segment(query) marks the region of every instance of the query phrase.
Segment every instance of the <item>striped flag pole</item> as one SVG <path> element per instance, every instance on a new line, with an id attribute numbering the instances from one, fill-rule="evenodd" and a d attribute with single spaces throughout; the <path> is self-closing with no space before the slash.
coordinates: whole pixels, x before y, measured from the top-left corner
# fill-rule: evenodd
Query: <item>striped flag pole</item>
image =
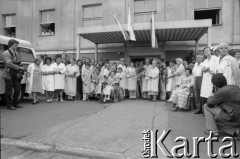
<path id="1" fill-rule="evenodd" d="M 135 35 L 133 30 L 131 17 L 130 6 L 128 6 L 129 11 L 128 12 L 128 30 L 130 38 L 130 40 L 135 41 L 136 41 Z"/>
<path id="2" fill-rule="evenodd" d="M 152 15 L 150 23 L 151 21 L 151 44 L 152 48 L 158 48 L 158 43 L 156 37 L 155 30 L 155 26 L 154 15 L 152 11 Z"/>
<path id="3" fill-rule="evenodd" d="M 120 29 L 122 33 L 124 38 L 126 41 L 130 40 L 130 37 L 129 36 L 123 28 L 122 26 L 115 15 L 113 15 L 116 21 L 117 22 Z"/>

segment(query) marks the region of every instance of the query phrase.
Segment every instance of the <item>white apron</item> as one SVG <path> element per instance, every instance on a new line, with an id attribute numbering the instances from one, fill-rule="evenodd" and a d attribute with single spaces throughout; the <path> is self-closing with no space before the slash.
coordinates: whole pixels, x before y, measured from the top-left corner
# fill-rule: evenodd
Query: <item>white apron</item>
<path id="1" fill-rule="evenodd" d="M 201 90 L 200 96 L 206 98 L 207 98 L 212 94 L 213 86 L 212 82 L 211 81 L 212 77 L 211 72 L 214 73 L 216 73 L 217 57 L 213 55 L 212 55 L 210 60 L 206 59 L 204 60 L 203 65 L 204 68 L 209 68 L 209 71 L 203 73 L 203 77 L 202 81 Z"/>
<path id="2" fill-rule="evenodd" d="M 158 92 L 159 88 L 158 90 L 159 78 L 159 69 L 156 67 L 152 68 L 151 68 L 150 72 L 149 70 L 148 78 L 150 77 L 152 78 L 148 80 L 147 87 L 147 91 L 150 92 Z"/>
<path id="3" fill-rule="evenodd" d="M 66 67 L 66 76 L 65 91 L 66 95 L 73 96 L 77 95 L 76 94 L 76 86 L 77 88 L 76 84 L 77 84 L 76 80 L 79 75 L 80 75 L 79 68 L 77 65 L 73 65 L 69 64 Z M 74 75 L 74 77 L 71 77 L 67 75 Z"/>
<path id="4" fill-rule="evenodd" d="M 58 66 L 57 63 L 53 63 L 52 66 L 54 70 L 55 71 L 59 71 L 62 73 L 60 74 L 55 74 L 54 77 L 54 89 L 57 90 L 57 89 L 64 90 L 65 86 L 65 78 L 66 68 L 64 64 L 62 63 L 61 62 Z"/>
<path id="5" fill-rule="evenodd" d="M 229 55 L 225 55 L 227 56 L 224 56 L 222 60 L 220 62 L 220 57 L 218 58 L 217 69 L 217 73 L 223 73 L 223 74 L 225 77 L 227 81 L 227 84 L 230 85 L 236 85 L 240 86 L 240 69 L 239 69 L 237 60 L 233 57 Z"/>
<path id="6" fill-rule="evenodd" d="M 54 75 L 43 75 L 43 89 L 47 91 L 54 91 Z M 53 69 L 52 65 L 48 66 L 49 65 L 43 65 L 42 68 L 43 73 L 53 72 L 54 69 Z"/>
<path id="7" fill-rule="evenodd" d="M 152 67 L 152 65 L 148 64 L 150 65 L 144 65 L 144 70 L 145 68 L 144 73 L 144 75 L 142 79 L 142 92 L 147 92 L 147 88 L 148 78 L 147 77 Z"/>

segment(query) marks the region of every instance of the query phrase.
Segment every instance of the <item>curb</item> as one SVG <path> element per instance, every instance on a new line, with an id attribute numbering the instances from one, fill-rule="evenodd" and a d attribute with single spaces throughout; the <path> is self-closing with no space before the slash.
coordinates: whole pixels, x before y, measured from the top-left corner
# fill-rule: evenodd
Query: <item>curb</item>
<path id="1" fill-rule="evenodd" d="M 37 151 L 51 152 L 55 153 L 59 153 L 67 155 L 71 155 L 85 157 L 103 159 L 127 159 L 127 155 L 126 157 L 124 154 L 112 152 L 101 151 L 93 149 L 82 148 L 78 147 L 68 146 L 64 145 L 60 146 L 54 146 L 47 144 L 34 142 L 28 141 L 18 140 L 14 139 L 2 138 L 1 141 L 1 145 L 15 146 L 17 147 L 34 150 Z"/>

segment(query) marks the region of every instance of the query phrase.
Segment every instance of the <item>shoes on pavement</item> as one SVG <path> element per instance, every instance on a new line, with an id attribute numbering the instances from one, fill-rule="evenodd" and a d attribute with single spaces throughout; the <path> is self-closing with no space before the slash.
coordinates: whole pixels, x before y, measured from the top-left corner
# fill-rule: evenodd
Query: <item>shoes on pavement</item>
<path id="1" fill-rule="evenodd" d="M 50 103 L 50 100 L 47 100 L 47 103 Z"/>
<path id="2" fill-rule="evenodd" d="M 171 110 L 176 111 L 178 110 L 178 107 L 171 107 Z"/>
<path id="3" fill-rule="evenodd" d="M 199 111 L 197 111 L 193 114 L 203 114 L 203 112 L 198 110 Z"/>
<path id="4" fill-rule="evenodd" d="M 7 107 L 7 109 L 12 110 L 16 110 L 16 108 L 12 106 L 8 106 L 10 107 Z"/>
<path id="5" fill-rule="evenodd" d="M 37 103 L 35 102 L 31 103 L 34 105 Z"/>
<path id="6" fill-rule="evenodd" d="M 24 108 L 21 106 L 13 106 L 16 108 Z"/>

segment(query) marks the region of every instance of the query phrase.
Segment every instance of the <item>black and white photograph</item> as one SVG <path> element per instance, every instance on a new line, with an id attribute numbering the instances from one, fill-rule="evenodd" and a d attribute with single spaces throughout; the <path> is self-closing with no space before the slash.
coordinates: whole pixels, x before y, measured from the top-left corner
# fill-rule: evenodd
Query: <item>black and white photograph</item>
<path id="1" fill-rule="evenodd" d="M 240 158 L 240 0 L 0 0 L 0 87 L 1 159 L 132 159 L 157 158 L 161 159 L 176 158 L 222 159 L 226 158 L 235 159 Z"/>

